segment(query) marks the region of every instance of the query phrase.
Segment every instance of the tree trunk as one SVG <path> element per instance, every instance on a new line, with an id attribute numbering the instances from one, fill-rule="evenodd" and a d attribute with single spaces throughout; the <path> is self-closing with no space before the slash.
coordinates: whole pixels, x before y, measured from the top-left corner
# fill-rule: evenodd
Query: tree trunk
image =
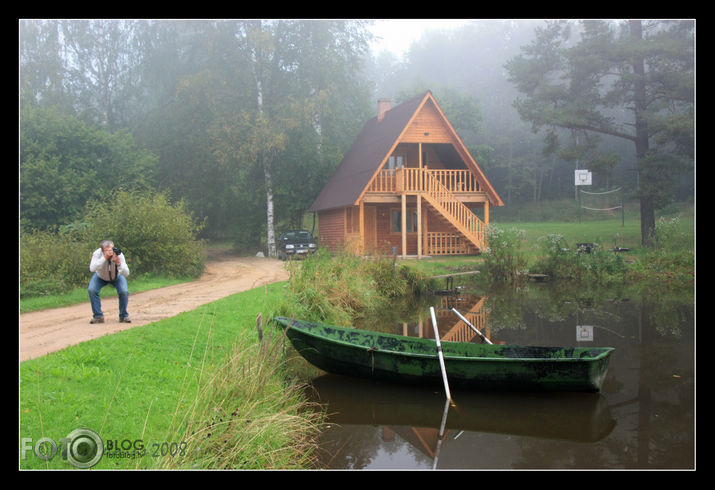
<path id="1" fill-rule="evenodd" d="M 264 181 L 266 193 L 266 210 L 267 214 L 266 218 L 267 230 L 267 247 L 269 257 L 277 257 L 275 240 L 274 217 L 274 206 L 272 176 L 270 169 L 272 158 L 268 157 L 265 150 L 258 150 L 263 154 L 259 157 L 264 171 Z M 260 46 L 254 47 L 254 63 L 253 67 L 256 86 L 256 95 L 257 111 L 260 118 L 263 118 L 264 114 L 263 84 L 261 74 L 263 69 L 262 64 L 264 60 L 260 52 Z M 258 31 L 262 31 L 262 23 L 258 20 Z"/>
<path id="2" fill-rule="evenodd" d="M 264 167 L 264 174 L 266 190 L 267 218 L 267 235 L 268 255 L 271 257 L 277 257 L 276 249 L 274 223 L 274 203 L 272 185 L 272 176 L 267 162 L 264 162 L 263 169 Z"/>
<path id="3" fill-rule="evenodd" d="M 649 148 L 648 128 L 645 118 L 646 107 L 645 70 L 643 56 L 639 54 L 638 44 L 642 41 L 642 25 L 640 20 L 629 20 L 631 36 L 634 45 L 633 68 L 635 76 L 634 89 L 635 142 L 639 173 L 640 214 L 641 218 L 641 235 L 642 245 L 646 246 L 650 244 L 655 227 L 655 223 L 653 198 L 650 194 L 651 184 L 648 180 L 650 172 L 641 172 L 642 160 L 647 156 Z"/>

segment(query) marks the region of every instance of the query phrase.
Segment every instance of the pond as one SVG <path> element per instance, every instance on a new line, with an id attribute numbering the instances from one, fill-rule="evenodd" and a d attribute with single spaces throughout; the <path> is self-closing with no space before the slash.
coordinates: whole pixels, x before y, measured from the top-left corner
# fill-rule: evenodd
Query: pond
<path id="1" fill-rule="evenodd" d="M 480 342 L 480 338 L 449 311 L 453 306 L 494 343 L 529 345 L 604 346 L 615 347 L 601 393 L 518 393 L 451 390 L 455 406 L 445 403 L 445 390 L 394 385 L 323 373 L 315 370 L 308 393 L 328 414 L 327 427 L 320 437 L 319 466 L 326 469 L 691 469 L 695 468 L 695 331 L 693 294 L 659 295 L 608 289 L 585 289 L 568 285 L 530 283 L 527 288 L 479 291 L 465 289 L 458 295 L 430 296 L 392 308 L 373 318 L 365 318 L 355 327 L 401 334 L 433 338 L 429 307 L 434 305 L 441 339 Z"/>

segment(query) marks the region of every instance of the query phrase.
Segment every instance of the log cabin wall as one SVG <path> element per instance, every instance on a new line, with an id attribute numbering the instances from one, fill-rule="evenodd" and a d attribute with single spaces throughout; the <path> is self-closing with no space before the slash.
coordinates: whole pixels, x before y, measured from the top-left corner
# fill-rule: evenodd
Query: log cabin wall
<path id="1" fill-rule="evenodd" d="M 318 212 L 318 232 L 320 239 L 319 245 L 335 250 L 343 248 L 345 240 L 345 221 L 344 219 L 345 213 L 343 208 L 329 210 Z"/>

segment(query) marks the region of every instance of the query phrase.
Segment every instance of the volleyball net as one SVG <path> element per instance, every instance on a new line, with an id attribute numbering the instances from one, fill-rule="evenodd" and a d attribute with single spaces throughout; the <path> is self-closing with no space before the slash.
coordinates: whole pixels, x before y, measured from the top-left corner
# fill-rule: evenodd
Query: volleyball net
<path id="1" fill-rule="evenodd" d="M 581 221 L 582 211 L 583 210 L 615 216 L 620 211 L 622 226 L 624 225 L 624 208 L 623 189 L 619 188 L 603 192 L 590 192 L 578 189 L 579 203 L 579 222 Z"/>

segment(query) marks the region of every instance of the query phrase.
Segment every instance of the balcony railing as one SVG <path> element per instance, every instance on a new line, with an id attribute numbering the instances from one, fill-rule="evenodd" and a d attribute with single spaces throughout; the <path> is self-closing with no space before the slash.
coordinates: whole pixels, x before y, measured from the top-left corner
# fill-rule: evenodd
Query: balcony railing
<path id="1" fill-rule="evenodd" d="M 473 174 L 467 170 L 439 169 L 409 168 L 404 167 L 400 169 L 388 169 L 380 171 L 368 188 L 366 192 L 379 193 L 416 192 L 425 191 L 429 180 L 423 173 L 429 173 L 431 177 L 455 194 L 466 193 L 475 193 L 481 191 L 479 184 Z"/>

